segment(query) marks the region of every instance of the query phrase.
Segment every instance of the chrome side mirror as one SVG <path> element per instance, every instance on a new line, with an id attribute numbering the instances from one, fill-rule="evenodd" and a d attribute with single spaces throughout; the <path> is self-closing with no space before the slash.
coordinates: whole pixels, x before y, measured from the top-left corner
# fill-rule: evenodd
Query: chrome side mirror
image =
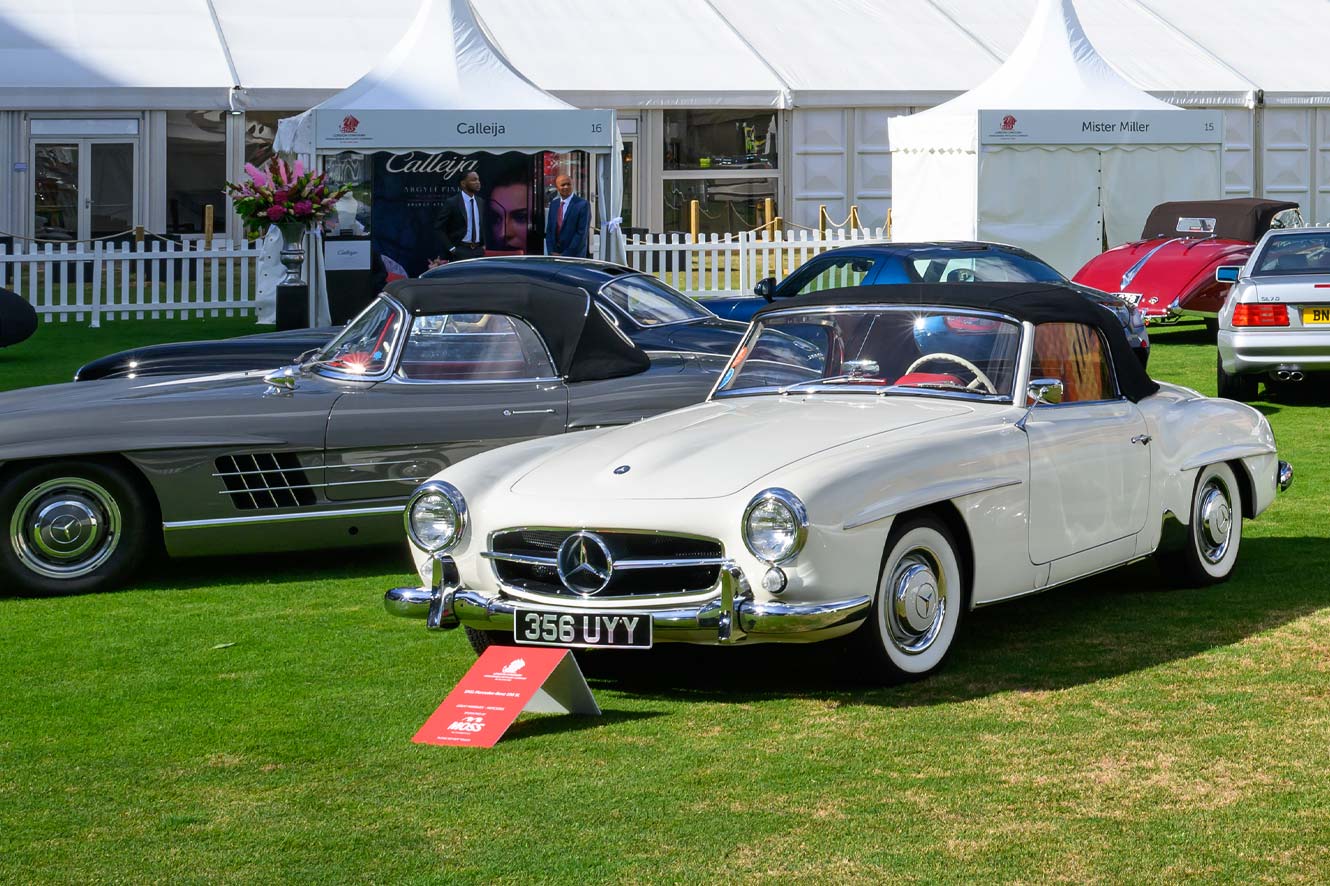
<path id="1" fill-rule="evenodd" d="M 1030 380 L 1027 390 L 1028 398 L 1033 405 L 1056 405 L 1062 402 L 1064 395 L 1064 386 L 1061 379 L 1053 378 L 1039 378 Z"/>
<path id="2" fill-rule="evenodd" d="M 754 286 L 754 293 L 769 302 L 773 301 L 774 293 L 777 283 L 776 278 L 772 277 L 760 279 Z"/>
<path id="3" fill-rule="evenodd" d="M 1242 266 L 1218 266 L 1215 271 L 1215 278 L 1217 282 L 1224 283 L 1236 283 Z"/>
<path id="4" fill-rule="evenodd" d="M 298 369 L 294 366 L 285 366 L 268 373 L 264 376 L 264 380 L 269 386 L 265 394 L 284 394 L 289 393 L 295 389 L 298 376 Z"/>

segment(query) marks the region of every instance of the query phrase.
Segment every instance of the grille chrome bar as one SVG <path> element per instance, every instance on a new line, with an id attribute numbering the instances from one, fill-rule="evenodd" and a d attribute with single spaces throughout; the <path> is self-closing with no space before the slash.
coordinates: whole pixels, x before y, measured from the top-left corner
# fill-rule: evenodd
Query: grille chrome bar
<path id="1" fill-rule="evenodd" d="M 613 565 L 615 570 L 698 567 L 723 565 L 728 561 L 723 557 L 711 557 L 707 558 L 677 559 L 636 559 L 614 560 Z M 486 559 L 517 563 L 525 565 L 547 566 L 553 568 L 557 566 L 557 557 L 543 557 L 491 551 L 485 551 L 480 554 Z"/>

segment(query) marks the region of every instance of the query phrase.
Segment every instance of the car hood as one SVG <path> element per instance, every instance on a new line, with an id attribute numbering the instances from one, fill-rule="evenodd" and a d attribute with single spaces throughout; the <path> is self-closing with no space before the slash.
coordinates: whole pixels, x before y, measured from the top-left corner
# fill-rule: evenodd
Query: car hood
<path id="1" fill-rule="evenodd" d="M 869 394 L 830 395 L 825 394 L 741 397 L 708 402 L 610 431 L 556 452 L 520 477 L 511 487 L 515 494 L 575 500 L 598 499 L 663 499 L 718 498 L 734 494 L 776 470 L 837 446 L 973 412 L 969 404 L 911 396 L 882 397 Z"/>
<path id="2" fill-rule="evenodd" d="M 47 454 L 158 449 L 180 446 L 254 442 L 284 442 L 291 424 L 308 427 L 320 439 L 329 409 L 348 387 L 325 378 L 303 376 L 290 394 L 267 395 L 262 371 L 208 376 L 119 379 L 45 386 L 0 393 L 0 459 L 26 457 L 35 446 Z"/>

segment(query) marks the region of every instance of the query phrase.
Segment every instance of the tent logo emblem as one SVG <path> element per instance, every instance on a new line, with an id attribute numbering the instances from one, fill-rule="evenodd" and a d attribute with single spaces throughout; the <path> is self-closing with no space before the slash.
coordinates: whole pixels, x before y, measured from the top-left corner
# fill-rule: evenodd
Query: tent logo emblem
<path id="1" fill-rule="evenodd" d="M 343 118 L 339 128 L 341 133 L 348 134 L 352 134 L 356 132 L 360 122 L 354 115 L 349 114 Z"/>
<path id="2" fill-rule="evenodd" d="M 1017 120 L 1013 115 L 1008 114 L 1001 120 L 1001 130 L 1005 132 L 1009 132 L 1014 130 Z"/>

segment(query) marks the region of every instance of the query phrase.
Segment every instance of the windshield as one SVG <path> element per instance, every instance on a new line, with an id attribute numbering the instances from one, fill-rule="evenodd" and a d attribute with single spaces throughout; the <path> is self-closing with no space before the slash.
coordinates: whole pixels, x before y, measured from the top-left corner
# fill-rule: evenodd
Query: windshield
<path id="1" fill-rule="evenodd" d="M 1322 232 L 1307 233 L 1271 234 L 1256 263 L 1254 275 L 1324 274 L 1330 270 L 1330 230 Z"/>
<path id="2" fill-rule="evenodd" d="M 330 343 L 312 357 L 313 366 L 349 375 L 374 377 L 383 374 L 391 365 L 403 318 L 402 310 L 386 298 L 380 297 L 368 307 Z"/>
<path id="3" fill-rule="evenodd" d="M 1062 282 L 1065 278 L 1054 269 L 1033 257 L 1005 251 L 966 252 L 953 249 L 939 249 L 935 251 L 915 251 L 905 258 L 906 272 L 911 281 L 928 283 L 939 282 L 955 283 L 982 282 Z"/>
<path id="4" fill-rule="evenodd" d="M 1021 337 L 1019 324 L 988 314 L 951 308 L 894 307 L 834 309 L 773 314 L 753 324 L 717 387 L 717 395 L 744 393 L 809 393 L 830 388 L 842 393 L 961 395 L 1011 400 Z M 800 340 L 806 347 L 797 351 L 789 346 L 790 339 Z M 797 355 L 814 351 L 816 360 Z"/>
<path id="5" fill-rule="evenodd" d="M 639 326 L 648 327 L 708 318 L 713 315 L 694 301 L 671 288 L 653 277 L 645 275 L 634 275 L 617 279 L 605 286 L 600 292 L 603 297 L 626 314 Z"/>

